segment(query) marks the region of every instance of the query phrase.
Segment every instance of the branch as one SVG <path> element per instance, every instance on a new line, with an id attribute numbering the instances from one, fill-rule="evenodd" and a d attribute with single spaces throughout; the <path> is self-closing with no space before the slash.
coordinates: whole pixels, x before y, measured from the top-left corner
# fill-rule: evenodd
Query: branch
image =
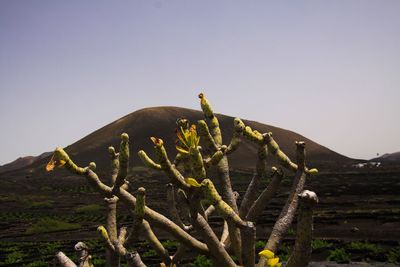
<path id="1" fill-rule="evenodd" d="M 224 155 L 217 165 L 218 178 L 219 180 L 222 192 L 222 197 L 227 204 L 231 207 L 236 214 L 238 214 L 238 209 L 237 204 L 235 200 L 231 183 L 229 171 L 228 160 L 226 155 Z M 211 134 L 215 142 L 218 146 L 222 146 L 222 136 L 217 117 L 215 116 L 211 106 L 207 99 L 205 97 L 203 93 L 200 93 L 199 95 L 201 107 L 203 111 L 205 117 L 211 129 Z M 229 232 L 231 241 L 235 254 L 240 262 L 241 256 L 241 243 L 240 230 L 235 228 L 234 224 L 228 223 Z"/>
<path id="2" fill-rule="evenodd" d="M 223 245 L 219 241 L 217 237 L 209 225 L 203 217 L 199 213 L 195 212 L 192 215 L 192 222 L 194 227 L 199 234 L 206 243 L 209 249 L 212 259 L 215 263 L 215 266 L 236 267 L 235 263 L 225 249 Z"/>
<path id="3" fill-rule="evenodd" d="M 104 200 L 106 201 L 107 205 L 107 222 L 106 227 L 109 239 L 112 244 L 118 238 L 117 229 L 117 225 L 116 212 L 118 199 L 117 197 L 113 197 L 111 198 L 105 198 Z M 108 245 L 106 251 L 106 267 L 116 267 L 120 266 L 120 255 L 113 249 Z"/>
<path id="4" fill-rule="evenodd" d="M 216 116 L 215 116 L 211 106 L 207 99 L 205 97 L 203 93 L 200 93 L 198 97 L 199 97 L 201 101 L 200 102 L 204 115 L 211 129 L 211 134 L 213 138 L 216 145 L 222 145 L 222 137 L 221 130 L 219 126 L 219 122 Z"/>
<path id="5" fill-rule="evenodd" d="M 242 139 L 240 138 L 242 134 L 240 124 L 239 126 L 236 122 L 235 123 L 236 119 L 235 117 L 234 122 L 234 130 L 232 138 L 229 145 L 228 145 L 226 153 L 228 155 L 232 153 L 240 146 Z"/>
<path id="6" fill-rule="evenodd" d="M 312 249 L 311 245 L 312 241 L 313 223 L 313 210 L 315 206 L 318 202 L 318 198 L 316 194 L 312 191 L 304 190 L 299 196 L 300 205 L 297 225 L 296 238 L 294 249 L 287 263 L 286 267 L 307 267 L 311 256 Z"/>
<path id="7" fill-rule="evenodd" d="M 179 213 L 177 209 L 177 204 L 175 198 L 175 190 L 172 184 L 170 183 L 171 184 L 167 184 L 167 202 L 170 204 L 168 205 L 170 216 L 171 214 L 172 221 L 186 231 L 188 231 L 191 227 L 185 225 L 182 221 L 180 217 Z"/>
<path id="8" fill-rule="evenodd" d="M 253 130 L 250 126 L 246 126 L 239 118 L 235 118 L 235 128 L 242 132 L 243 136 L 255 143 L 260 145 L 265 144 L 267 145 L 268 151 L 278 158 L 281 165 L 286 168 L 295 172 L 298 168 L 297 164 L 293 163 L 287 155 L 280 149 L 278 144 L 273 138 L 271 132 L 264 134 L 259 133 L 257 130 Z M 310 169 L 305 168 L 305 173 L 314 175 L 319 171 L 316 169 Z"/>
<path id="9" fill-rule="evenodd" d="M 236 226 L 241 228 L 247 226 L 246 222 L 243 221 L 225 201 L 223 201 L 221 196 L 220 196 L 213 183 L 210 179 L 204 179 L 200 185 L 203 192 L 204 198 L 202 202 L 214 206 L 221 216 L 228 221 L 232 222 Z"/>
<path id="10" fill-rule="evenodd" d="M 265 208 L 268 204 L 269 202 L 278 190 L 280 184 L 283 178 L 283 172 L 279 170 L 275 170 L 277 171 L 274 171 L 272 180 L 268 185 L 262 192 L 257 199 L 250 208 L 246 216 L 246 220 L 255 222 Z"/>
<path id="11" fill-rule="evenodd" d="M 207 255 L 209 251 L 206 245 L 193 237 L 186 232 L 177 225 L 164 216 L 151 209 L 146 206 L 144 218 L 157 227 L 164 230 L 169 233 L 189 248 L 193 248 L 200 253 Z M 102 183 L 95 172 L 89 168 L 82 168 L 78 167 L 70 160 L 68 155 L 62 148 L 58 148 L 55 152 L 59 155 L 63 155 L 67 159 L 69 160 L 69 165 L 65 164 L 68 169 L 77 174 L 84 175 L 90 184 L 101 194 L 106 197 L 110 196 L 112 193 L 112 188 Z M 136 198 L 133 196 L 122 187 L 117 193 L 117 197 L 123 201 L 131 210 L 135 208 L 136 202 Z M 71 166 L 72 164 L 76 167 L 78 171 L 76 173 Z"/>
<path id="12" fill-rule="evenodd" d="M 176 184 L 179 187 L 185 188 L 189 188 L 189 185 L 186 184 L 184 178 L 180 172 L 176 169 L 175 165 L 171 164 L 164 146 L 163 145 L 163 140 L 159 138 L 151 137 L 151 139 L 154 145 L 155 152 L 157 156 L 159 163 L 158 163 L 163 171 L 165 172 L 170 179 L 172 183 Z M 139 157 L 143 160 L 146 165 L 149 164 L 149 163 L 147 159 L 150 159 L 143 150 L 142 150 L 138 152 Z M 151 160 L 153 163 L 150 163 L 152 166 L 154 162 L 155 161 Z M 158 169 L 158 164 L 157 167 Z"/>
<path id="13" fill-rule="evenodd" d="M 176 253 L 174 254 L 172 258 L 171 264 L 173 267 L 174 263 L 176 266 L 179 262 L 185 255 L 187 251 L 187 249 L 184 245 L 180 245 L 177 249 Z"/>
<path id="14" fill-rule="evenodd" d="M 138 153 L 138 155 L 142 161 L 145 165 L 146 166 L 153 169 L 158 170 L 162 170 L 162 169 L 161 165 L 156 163 L 142 150 L 141 149 Z"/>
<path id="15" fill-rule="evenodd" d="M 218 150 L 218 146 L 215 142 L 209 130 L 207 123 L 203 120 L 199 120 L 198 122 L 199 130 L 200 135 L 202 136 L 205 143 L 208 149 L 212 152 L 216 151 Z"/>
<path id="16" fill-rule="evenodd" d="M 68 257 L 62 252 L 60 250 L 55 256 L 55 263 L 62 267 L 77 267 L 77 265 Z"/>
<path id="17" fill-rule="evenodd" d="M 216 151 L 212 156 L 203 160 L 204 167 L 206 168 L 210 168 L 210 167 L 218 164 L 219 162 L 223 157 L 225 153 L 224 153 L 226 150 L 226 146 L 222 145 L 220 150 Z"/>
<path id="18" fill-rule="evenodd" d="M 122 134 L 121 135 L 121 139 L 119 155 L 118 159 L 119 161 L 119 165 L 118 174 L 115 180 L 115 184 L 113 186 L 113 192 L 115 192 L 119 190 L 121 186 L 125 183 L 125 179 L 127 175 L 128 171 L 129 159 L 129 138 L 128 134 L 124 133 Z"/>
<path id="19" fill-rule="evenodd" d="M 260 145 L 258 151 L 258 158 L 256 166 L 256 173 L 253 177 L 247 189 L 240 207 L 239 213 L 240 217 L 245 218 L 251 206 L 254 202 L 257 197 L 257 195 L 260 185 L 261 180 L 265 174 L 266 168 L 267 147 L 264 143 L 264 145 Z"/>
<path id="20" fill-rule="evenodd" d="M 115 152 L 115 148 L 111 146 L 108 149 L 109 154 L 110 152 L 111 160 L 111 171 L 110 184 L 112 187 L 115 183 L 116 179 L 118 175 L 119 169 L 119 154 Z"/>
<path id="21" fill-rule="evenodd" d="M 130 267 L 146 267 L 146 266 L 142 261 L 139 254 L 135 251 L 131 252 L 127 252 L 125 255 L 125 258 L 127 262 Z"/>
<path id="22" fill-rule="evenodd" d="M 243 247 L 242 255 L 244 267 L 254 267 L 255 265 L 255 248 L 256 232 L 256 228 L 252 222 L 247 222 L 247 226 L 242 230 L 242 249 Z"/>
<path id="23" fill-rule="evenodd" d="M 86 244 L 82 242 L 78 242 L 74 247 L 74 248 L 77 253 L 78 259 L 79 259 L 79 263 L 78 267 L 93 267 L 92 263 L 91 262 L 91 255 L 89 255 L 88 248 Z"/>
<path id="24" fill-rule="evenodd" d="M 275 253 L 276 252 L 284 234 L 286 233 L 290 226 L 293 220 L 298 204 L 298 196 L 303 190 L 306 178 L 304 156 L 305 158 L 305 146 L 304 142 L 296 142 L 297 152 L 296 150 L 297 162 L 298 168 L 295 176 L 289 197 L 280 215 L 273 228 L 270 236 L 266 245 L 264 249 L 267 249 Z M 258 267 L 263 267 L 265 264 L 265 259 L 261 258 L 258 264 Z"/>
<path id="25" fill-rule="evenodd" d="M 161 243 L 155 235 L 147 221 L 143 219 L 145 212 L 145 190 L 142 186 L 138 190 L 134 212 L 134 219 L 133 228 L 128 238 L 129 244 L 132 244 L 139 239 L 139 236 L 141 232 L 143 233 L 145 238 L 150 244 L 156 252 L 163 262 L 169 264 L 171 261 L 167 250 L 163 247 Z"/>
<path id="26" fill-rule="evenodd" d="M 171 259 L 168 252 L 164 247 L 152 230 L 149 223 L 145 220 L 144 219 L 142 226 L 143 233 L 145 238 L 156 252 L 157 254 L 162 260 L 164 262 L 169 265 L 171 261 Z"/>

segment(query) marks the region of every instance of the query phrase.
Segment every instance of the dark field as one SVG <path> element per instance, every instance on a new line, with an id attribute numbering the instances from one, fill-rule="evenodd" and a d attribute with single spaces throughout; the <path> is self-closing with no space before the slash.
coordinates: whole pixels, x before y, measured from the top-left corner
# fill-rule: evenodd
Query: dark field
<path id="1" fill-rule="evenodd" d="M 1 174 L 0 182 L 0 266 L 49 266 L 55 252 L 62 250 L 69 256 L 73 256 L 73 245 L 78 241 L 85 241 L 91 246 L 96 266 L 102 266 L 104 251 L 96 232 L 97 226 L 105 223 L 105 213 L 101 196 L 92 190 L 83 178 L 66 176 L 66 172 L 59 171 L 60 177 L 48 175 L 42 177 Z M 400 171 L 397 167 L 389 169 L 368 169 L 338 173 L 332 172 L 320 174 L 308 180 L 306 188 L 316 191 L 320 199 L 315 215 L 315 235 L 313 261 L 333 260 L 340 261 L 352 260 L 363 261 L 397 262 L 400 258 Z M 166 214 L 167 205 L 165 191 L 166 178 L 141 167 L 135 167 L 130 178 L 131 191 L 135 191 L 139 186 L 145 186 L 147 193 L 149 206 Z M 292 179 L 286 178 L 277 197 L 272 201 L 257 223 L 258 248 L 261 248 L 286 198 Z M 234 189 L 243 195 L 251 176 L 249 172 L 235 172 L 233 179 Z M 142 257 L 150 266 L 158 262 L 148 244 L 143 243 L 138 246 Z M 295 225 L 293 225 L 279 254 L 284 259 L 292 243 L 295 232 Z M 124 225 L 129 225 L 132 219 L 121 204 L 119 215 L 119 222 Z M 169 237 L 155 228 L 171 252 L 176 248 L 176 242 L 167 241 Z M 213 217 L 209 219 L 212 225 L 221 226 L 222 220 Z M 193 260 L 197 255 L 191 255 L 192 259 L 188 259 L 186 263 Z M 268 183 L 265 179 L 264 186 Z"/>

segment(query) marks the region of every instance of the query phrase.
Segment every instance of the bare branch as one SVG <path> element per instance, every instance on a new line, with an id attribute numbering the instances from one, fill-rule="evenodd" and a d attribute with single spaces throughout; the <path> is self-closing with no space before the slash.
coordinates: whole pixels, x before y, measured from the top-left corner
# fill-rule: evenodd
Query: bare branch
<path id="1" fill-rule="evenodd" d="M 236 267 L 236 265 L 227 252 L 224 247 L 219 241 L 217 237 L 209 225 L 206 221 L 198 212 L 192 214 L 193 224 L 196 230 L 201 236 L 206 243 L 210 251 L 210 255 L 211 255 L 213 260 L 216 264 L 216 266 Z"/>
<path id="2" fill-rule="evenodd" d="M 264 249 L 267 249 L 275 253 L 284 235 L 289 228 L 293 220 L 298 204 L 298 196 L 303 190 L 306 178 L 304 156 L 305 158 L 305 146 L 304 142 L 296 142 L 298 166 L 289 197 L 280 215 L 273 228 L 267 243 Z M 258 267 L 263 267 L 265 264 L 265 259 L 261 258 L 258 264 Z"/>
<path id="3" fill-rule="evenodd" d="M 183 230 L 184 228 L 187 232 L 189 230 L 189 226 L 186 226 L 182 221 L 180 217 L 179 213 L 177 209 L 177 205 L 175 197 L 175 190 L 172 184 L 170 183 L 171 184 L 167 184 L 167 200 L 169 204 L 168 206 L 170 215 L 171 215 L 172 221 L 182 228 Z"/>
<path id="4" fill-rule="evenodd" d="M 281 171 L 276 171 L 273 175 L 271 182 L 268 184 L 267 188 L 265 188 L 257 199 L 250 208 L 246 216 L 246 220 L 255 222 L 265 208 L 278 190 L 281 182 L 283 178 L 283 172 Z"/>
<path id="5" fill-rule="evenodd" d="M 258 158 L 256 166 L 256 173 L 253 177 L 247 189 L 241 204 L 239 212 L 240 217 L 245 218 L 251 206 L 254 202 L 256 200 L 261 180 L 265 174 L 266 168 L 267 147 L 264 143 L 264 145 L 260 145 L 258 151 Z"/>
<path id="6" fill-rule="evenodd" d="M 256 229 L 253 223 L 251 222 L 247 222 L 247 226 L 246 227 L 242 229 L 242 255 L 244 267 L 254 267 L 255 265 L 255 247 L 256 233 Z"/>
<path id="7" fill-rule="evenodd" d="M 93 267 L 92 263 L 91 262 L 91 255 L 89 255 L 88 248 L 86 244 L 82 242 L 78 242 L 74 247 L 74 248 L 77 253 L 79 263 L 78 267 Z"/>
<path id="8" fill-rule="evenodd" d="M 299 212 L 297 224 L 296 239 L 294 249 L 287 263 L 286 267 L 306 267 L 311 257 L 312 248 L 311 250 L 313 226 L 313 212 L 314 206 L 318 203 L 318 199 L 317 195 L 313 192 L 306 190 L 299 194 Z"/>
<path id="9" fill-rule="evenodd" d="M 168 264 L 172 261 L 169 255 L 168 250 L 166 250 L 152 230 L 149 223 L 145 220 L 143 220 L 142 229 L 142 231 L 146 240 L 148 241 L 151 246 L 156 252 L 158 256 L 162 259 L 162 261 Z"/>
<path id="10" fill-rule="evenodd" d="M 66 267 L 77 267 L 77 265 L 62 252 L 60 250 L 55 256 L 55 261 L 57 265 L 57 266 Z"/>

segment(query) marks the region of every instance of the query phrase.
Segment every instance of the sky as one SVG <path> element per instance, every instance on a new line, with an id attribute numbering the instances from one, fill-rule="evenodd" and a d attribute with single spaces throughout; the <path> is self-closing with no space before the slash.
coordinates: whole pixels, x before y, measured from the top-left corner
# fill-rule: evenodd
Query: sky
<path id="1" fill-rule="evenodd" d="M 202 91 L 210 100 L 216 112 L 253 120 L 295 131 L 337 152 L 350 157 L 368 159 L 380 154 L 400 151 L 400 15 L 400 1 L 341 0 L 337 1 L 183 1 L 106 1 L 96 0 L 48 1 L 1 0 L 0 7 L 0 166 L 21 156 L 34 155 L 73 143 L 101 127 L 127 114 L 144 107 L 161 106 L 178 106 L 200 110 L 197 94 Z"/>

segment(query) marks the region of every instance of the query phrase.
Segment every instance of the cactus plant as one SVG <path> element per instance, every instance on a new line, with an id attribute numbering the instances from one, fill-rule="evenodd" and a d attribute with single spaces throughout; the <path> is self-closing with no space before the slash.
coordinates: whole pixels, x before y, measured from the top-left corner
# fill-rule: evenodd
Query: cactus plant
<path id="1" fill-rule="evenodd" d="M 303 190 L 307 177 L 317 173 L 317 169 L 309 169 L 305 164 L 305 142 L 296 142 L 296 164 L 281 149 L 270 133 L 261 133 L 247 125 L 239 118 L 234 119 L 234 132 L 229 143 L 224 145 L 218 119 L 208 99 L 202 93 L 198 95 L 205 119 L 191 125 L 187 119 L 178 119 L 176 133 L 176 157 L 172 160 L 169 156 L 161 138 L 150 137 L 157 158 L 153 159 L 142 149 L 137 154 L 146 167 L 165 173 L 169 180 L 167 187 L 167 198 L 169 202 L 170 219 L 147 206 L 145 201 L 146 189 L 140 188 L 132 194 L 127 178 L 130 153 L 129 148 L 130 137 L 126 133 L 122 133 L 119 153 L 112 147 L 108 148 L 111 158 L 111 174 L 108 181 L 100 179 L 96 173 L 96 163 L 91 163 L 86 167 L 77 166 L 62 148 L 57 148 L 46 168 L 47 172 L 57 168 L 65 168 L 75 174 L 86 177 L 90 184 L 104 197 L 107 208 L 107 221 L 105 226 L 99 226 L 98 231 L 104 242 L 106 250 L 106 266 L 119 267 L 124 260 L 129 266 L 146 266 L 133 246 L 140 238 L 146 239 L 159 257 L 161 266 L 176 266 L 189 249 L 209 258 L 215 266 L 243 266 L 248 267 L 279 266 L 283 265 L 275 255 L 284 235 L 288 231 L 299 206 L 299 214 L 295 246 L 286 266 L 304 267 L 308 265 L 311 249 L 312 221 L 313 209 L 318 200 L 315 193 Z M 244 137 L 258 147 L 258 157 L 254 175 L 241 202 L 238 202 L 238 194 L 233 190 L 227 155 L 234 153 Z M 289 176 L 294 173 L 293 184 L 286 202 L 263 249 L 258 256 L 255 252 L 256 230 L 254 223 L 277 191 L 284 176 Z M 134 223 L 129 231 L 125 226 L 119 229 L 116 214 L 118 202 L 123 202 L 134 215 Z M 170 255 L 153 231 L 152 227 L 160 228 L 170 234 L 179 244 L 176 254 Z M 207 218 L 212 214 L 220 217 L 225 221 L 221 236 L 218 236 L 209 223 Z M 79 243 L 80 266 L 91 266 L 90 257 L 85 244 Z M 60 266 L 77 266 L 61 252 L 55 257 Z M 272 168 L 271 175 L 266 167 L 268 155 L 276 156 L 280 165 Z M 270 184 L 258 195 L 262 177 L 271 176 Z M 214 165 L 218 177 L 209 177 L 208 169 Z M 181 218 L 182 214 L 191 221 L 189 225 Z M 214 184 L 219 183 L 219 190 Z"/>

